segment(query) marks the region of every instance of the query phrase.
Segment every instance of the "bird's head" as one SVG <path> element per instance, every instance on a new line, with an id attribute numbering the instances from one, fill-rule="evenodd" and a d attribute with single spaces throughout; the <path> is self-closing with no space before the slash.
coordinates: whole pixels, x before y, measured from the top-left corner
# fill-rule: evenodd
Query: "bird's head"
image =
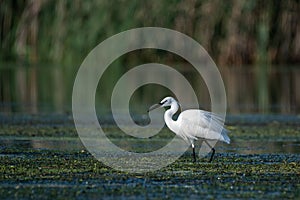
<path id="1" fill-rule="evenodd" d="M 175 103 L 178 104 L 178 102 L 172 97 L 166 97 L 157 104 L 152 105 L 148 110 L 149 113 L 150 111 L 160 107 L 165 107 L 170 106 Z"/>

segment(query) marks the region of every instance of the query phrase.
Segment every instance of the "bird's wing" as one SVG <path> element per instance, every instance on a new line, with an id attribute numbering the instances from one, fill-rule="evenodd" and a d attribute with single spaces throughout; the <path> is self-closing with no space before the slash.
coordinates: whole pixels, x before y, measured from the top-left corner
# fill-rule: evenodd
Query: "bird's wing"
<path id="1" fill-rule="evenodd" d="M 229 137 L 227 135 L 227 131 L 223 126 L 223 121 L 221 117 L 213 113 L 201 110 L 191 109 L 193 110 L 187 110 L 181 113 L 178 118 L 178 121 L 180 125 L 181 135 L 184 135 L 189 138 L 193 139 L 197 138 L 201 138 L 215 140 L 220 140 L 229 143 L 230 141 Z"/>

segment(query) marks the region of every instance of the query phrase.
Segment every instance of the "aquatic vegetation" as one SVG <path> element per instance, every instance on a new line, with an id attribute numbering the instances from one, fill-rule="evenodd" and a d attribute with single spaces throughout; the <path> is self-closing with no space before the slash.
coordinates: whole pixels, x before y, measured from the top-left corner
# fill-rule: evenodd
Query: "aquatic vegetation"
<path id="1" fill-rule="evenodd" d="M 193 164 L 191 157 L 191 150 L 188 151 L 175 162 L 168 166 L 157 171 L 140 174 L 133 174 L 115 170 L 98 161 L 81 145 L 74 126 L 69 122 L 56 123 L 42 122 L 30 124 L 26 122 L 4 123 L 0 125 L 0 139 L 2 143 L 0 150 L 0 199 L 7 198 L 62 198 L 66 199 L 73 198 L 89 198 L 93 199 L 106 198 L 112 199 L 117 198 L 151 198 L 158 199 L 165 198 L 169 199 L 180 198 L 275 198 L 283 199 L 290 198 L 300 198 L 300 155 L 299 151 L 300 131 L 299 127 L 288 124 L 275 123 L 260 125 L 231 125 L 227 127 L 231 132 L 230 136 L 233 140 L 231 145 L 216 145 L 217 152 L 213 163 L 208 163 L 206 157 Z M 135 143 L 133 138 L 124 134 L 116 127 L 108 125 L 103 128 L 108 138 L 115 143 L 125 147 L 129 144 L 134 144 L 132 150 L 144 153 L 146 144 L 151 140 L 152 147 L 158 142 L 156 148 L 170 140 L 175 135 L 164 129 L 155 136 Z"/>
<path id="2" fill-rule="evenodd" d="M 62 152 L 60 151 L 36 150 L 2 149 L 0 160 L 0 197 L 28 197 L 33 194 L 37 196 L 47 195 L 49 190 L 51 191 L 48 197 L 53 196 L 68 197 L 81 196 L 92 197 L 96 195 L 98 197 L 118 197 L 122 196 L 143 197 L 167 197 L 171 198 L 180 197 L 205 197 L 209 196 L 214 197 L 230 198 L 249 197 L 263 197 L 292 198 L 299 197 L 300 182 L 297 177 L 300 175 L 300 155 L 254 155 L 216 154 L 216 160 L 212 163 L 207 163 L 204 159 L 194 164 L 187 153 L 174 163 L 158 171 L 141 174 L 132 174 L 117 171 L 106 166 L 96 160 L 88 153 L 84 151 Z"/>

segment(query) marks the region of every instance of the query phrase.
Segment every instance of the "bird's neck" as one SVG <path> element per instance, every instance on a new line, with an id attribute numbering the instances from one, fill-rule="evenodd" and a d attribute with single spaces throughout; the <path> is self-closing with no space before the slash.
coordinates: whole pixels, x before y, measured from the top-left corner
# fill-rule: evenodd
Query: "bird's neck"
<path id="1" fill-rule="evenodd" d="M 172 116 L 178 111 L 179 105 L 177 104 L 172 104 L 170 109 L 169 109 L 165 112 L 164 117 L 166 124 L 170 130 L 171 129 L 174 133 L 175 131 L 176 133 L 177 127 L 178 129 L 176 121 L 172 119 Z"/>
<path id="2" fill-rule="evenodd" d="M 168 109 L 165 113 L 169 114 L 167 115 L 171 117 L 172 120 L 172 116 L 178 111 L 179 107 L 180 106 L 176 103 L 175 105 L 175 103 L 171 105 L 170 109 Z"/>

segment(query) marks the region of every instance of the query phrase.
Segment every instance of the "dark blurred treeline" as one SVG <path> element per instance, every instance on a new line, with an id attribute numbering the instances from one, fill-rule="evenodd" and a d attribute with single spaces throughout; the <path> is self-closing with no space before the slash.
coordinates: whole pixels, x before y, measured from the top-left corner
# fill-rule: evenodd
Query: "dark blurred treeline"
<path id="1" fill-rule="evenodd" d="M 152 26 L 169 28 L 187 34 L 196 40 L 206 49 L 218 66 L 224 81 L 227 94 L 228 111 L 232 113 L 300 113 L 300 92 L 299 88 L 300 80 L 300 0 L 182 0 L 155 0 L 151 1 L 129 0 L 103 1 L 81 0 L 0 0 L 0 111 L 11 112 L 30 112 L 34 113 L 45 110 L 39 107 L 45 107 L 50 111 L 59 112 L 70 111 L 71 103 L 72 89 L 77 70 L 83 60 L 94 47 L 107 38 L 123 31 L 139 27 Z M 188 63 L 173 54 L 154 50 L 142 50 L 129 53 L 116 60 L 102 79 L 102 87 L 96 95 L 99 110 L 104 110 L 110 107 L 110 96 L 116 81 L 131 67 L 150 62 L 155 62 L 169 65 L 179 69 L 189 80 L 193 85 L 203 108 L 210 109 L 210 99 L 206 86 Z M 153 88 L 145 88 L 138 91 L 133 105 L 151 104 L 170 92 L 160 89 L 153 93 Z M 177 80 L 169 80 L 175 84 Z"/>
<path id="2" fill-rule="evenodd" d="M 197 1 L 193 0 L 183 1 L 176 0 L 158 1 L 141 1 L 137 0 L 127 1 L 106 1 L 60 0 L 0 0 L 0 25 L 1 29 L 0 36 L 1 47 L 0 52 L 0 60 L 5 61 L 21 60 L 28 62 L 50 62 L 70 64 L 79 63 L 93 47 L 106 38 L 122 31 L 137 27 L 150 26 L 159 26 L 177 30 L 190 36 L 199 41 L 220 66 L 245 66 L 259 63 L 282 64 L 294 64 L 300 62 L 300 7 L 299 0 L 205 0 Z"/>

